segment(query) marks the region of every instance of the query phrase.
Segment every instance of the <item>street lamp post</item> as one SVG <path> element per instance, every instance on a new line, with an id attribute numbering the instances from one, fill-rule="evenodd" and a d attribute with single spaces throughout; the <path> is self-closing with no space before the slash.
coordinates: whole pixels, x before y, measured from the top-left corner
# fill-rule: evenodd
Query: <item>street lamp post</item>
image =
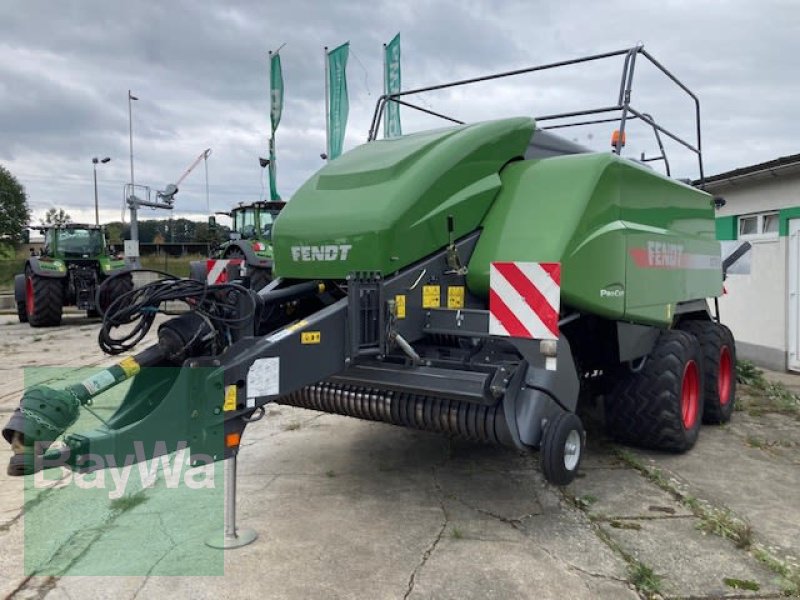
<path id="1" fill-rule="evenodd" d="M 132 124 L 132 101 L 138 100 L 138 97 L 132 95 L 131 90 L 128 90 L 129 126 L 130 165 L 131 181 L 131 196 L 133 197 L 128 199 L 130 205 L 131 217 L 131 240 L 138 242 L 138 231 L 137 206 L 135 198 L 134 163 Z M 135 264 L 138 264 L 138 256 L 135 260 Z"/>
<path id="2" fill-rule="evenodd" d="M 98 199 L 97 176 L 97 163 L 107 164 L 111 159 L 109 156 L 102 159 L 96 157 L 92 158 L 93 170 L 94 190 L 95 212 L 96 221 L 96 225 L 99 225 L 99 206 Z"/>

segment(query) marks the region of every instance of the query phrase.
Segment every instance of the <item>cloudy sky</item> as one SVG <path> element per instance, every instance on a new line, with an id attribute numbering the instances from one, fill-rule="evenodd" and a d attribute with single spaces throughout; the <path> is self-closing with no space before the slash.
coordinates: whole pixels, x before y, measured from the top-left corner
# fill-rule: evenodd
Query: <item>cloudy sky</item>
<path id="1" fill-rule="evenodd" d="M 351 41 L 348 81 L 351 107 L 345 149 L 365 142 L 373 105 L 382 91 L 381 44 L 401 32 L 403 89 L 411 88 L 628 47 L 640 42 L 700 96 L 707 175 L 800 151 L 800 120 L 797 109 L 800 92 L 800 4 L 793 0 L 699 2 L 695 0 L 626 1 L 350 0 L 336 2 L 301 0 L 189 1 L 6 0 L 0 3 L 0 161 L 25 185 L 35 217 L 53 206 L 65 208 L 77 220 L 93 220 L 92 157 L 110 156 L 112 161 L 98 170 L 101 221 L 120 219 L 124 184 L 129 178 L 127 90 L 139 97 L 133 108 L 136 181 L 159 189 L 176 180 L 204 149 L 213 148 L 208 164 L 212 212 L 262 197 L 267 184 L 257 156 L 266 154 L 269 127 L 268 50 L 281 47 L 285 85 L 285 108 L 277 137 L 279 189 L 286 199 L 323 163 L 319 155 L 324 149 L 323 47 Z M 469 121 L 615 104 L 622 61 L 609 61 L 587 68 L 572 68 L 545 75 L 531 75 L 419 97 L 419 104 Z M 632 103 L 678 134 L 693 134 L 692 105 L 653 70 L 639 70 Z M 177 198 L 175 213 L 203 218 L 206 213 L 203 165 L 186 179 Z M 613 125 L 561 131 L 569 138 L 606 152 Z M 627 150 L 634 156 L 655 151 L 651 131 L 633 128 L 629 133 Z M 692 157 L 674 145 L 667 145 L 676 176 L 697 175 Z M 403 111 L 404 131 L 440 126 L 441 122 Z M 166 213 L 144 210 L 143 218 L 164 217 Z"/>

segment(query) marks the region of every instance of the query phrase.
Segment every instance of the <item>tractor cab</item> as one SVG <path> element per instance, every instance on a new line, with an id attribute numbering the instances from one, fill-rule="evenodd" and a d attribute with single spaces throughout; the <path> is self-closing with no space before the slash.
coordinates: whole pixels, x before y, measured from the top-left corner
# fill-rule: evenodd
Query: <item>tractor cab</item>
<path id="1" fill-rule="evenodd" d="M 99 227 L 87 225 L 73 225 L 69 224 L 44 228 L 42 230 L 44 234 L 44 245 L 42 251 L 42 256 L 67 259 L 81 259 L 96 258 L 104 254 L 106 247 L 104 231 Z"/>
<path id="2" fill-rule="evenodd" d="M 239 235 L 240 239 L 253 240 L 264 239 L 271 240 L 272 226 L 275 219 L 285 204 L 284 202 L 257 202 L 247 205 L 241 205 L 233 209 L 230 214 L 232 221 L 232 230 Z"/>

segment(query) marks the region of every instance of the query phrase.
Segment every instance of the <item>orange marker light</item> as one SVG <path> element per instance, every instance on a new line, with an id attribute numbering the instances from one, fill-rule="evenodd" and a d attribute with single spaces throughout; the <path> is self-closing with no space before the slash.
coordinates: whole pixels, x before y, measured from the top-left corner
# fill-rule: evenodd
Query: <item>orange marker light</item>
<path id="1" fill-rule="evenodd" d="M 612 134 L 612 147 L 625 147 L 626 137 L 624 132 L 622 132 L 620 141 L 620 130 L 614 130 Z"/>
<path id="2" fill-rule="evenodd" d="M 237 432 L 227 434 L 225 440 L 227 448 L 234 448 L 239 446 L 241 437 L 239 432 Z"/>

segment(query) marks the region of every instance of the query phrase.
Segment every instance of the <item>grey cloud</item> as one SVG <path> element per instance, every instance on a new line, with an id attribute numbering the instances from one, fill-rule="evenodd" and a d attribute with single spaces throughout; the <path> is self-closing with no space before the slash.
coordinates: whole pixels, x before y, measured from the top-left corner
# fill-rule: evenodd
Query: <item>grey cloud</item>
<path id="1" fill-rule="evenodd" d="M 275 2 L 248 0 L 211 4 L 179 0 L 167 3 L 150 0 L 125 3 L 32 0 L 0 6 L 0 160 L 22 179 L 38 212 L 57 202 L 74 211 L 85 210 L 91 200 L 91 156 L 103 153 L 115 159 L 99 173 L 101 203 L 108 215 L 120 211 L 123 183 L 128 179 L 127 88 L 139 96 L 134 112 L 137 181 L 160 187 L 175 179 L 206 146 L 214 149 L 208 165 L 213 210 L 260 197 L 265 182 L 256 157 L 266 154 L 269 125 L 267 51 L 286 43 L 281 52 L 286 90 L 284 115 L 277 136 L 279 189 L 287 197 L 323 164 L 318 155 L 324 148 L 322 47 L 351 40 L 351 57 L 348 70 L 351 108 L 347 148 L 364 141 L 376 98 L 382 89 L 380 45 L 401 31 L 404 87 L 409 88 L 629 46 L 640 41 L 699 94 L 702 101 L 706 171 L 711 173 L 796 152 L 800 126 L 794 114 L 800 83 L 793 75 L 798 46 L 798 10 L 792 1 L 699 3 L 673 0 L 652 3 L 568 1 L 558 2 L 456 0 L 395 2 L 390 0 L 330 3 L 306 0 Z M 470 120 L 516 114 L 538 114 L 615 100 L 619 67 L 610 65 L 426 95 L 421 103 Z M 651 73 L 641 69 L 634 105 L 652 112 L 669 127 L 688 135 L 692 133 L 691 107 Z M 187 179 L 178 197 L 178 212 L 202 214 L 206 206 L 202 169 Z M 563 132 L 567 137 L 607 150 L 610 126 Z M 631 128 L 628 146 L 632 153 L 653 149 L 651 131 Z M 403 110 L 403 128 L 442 125 Z M 691 157 L 672 150 L 676 170 L 691 171 Z"/>

